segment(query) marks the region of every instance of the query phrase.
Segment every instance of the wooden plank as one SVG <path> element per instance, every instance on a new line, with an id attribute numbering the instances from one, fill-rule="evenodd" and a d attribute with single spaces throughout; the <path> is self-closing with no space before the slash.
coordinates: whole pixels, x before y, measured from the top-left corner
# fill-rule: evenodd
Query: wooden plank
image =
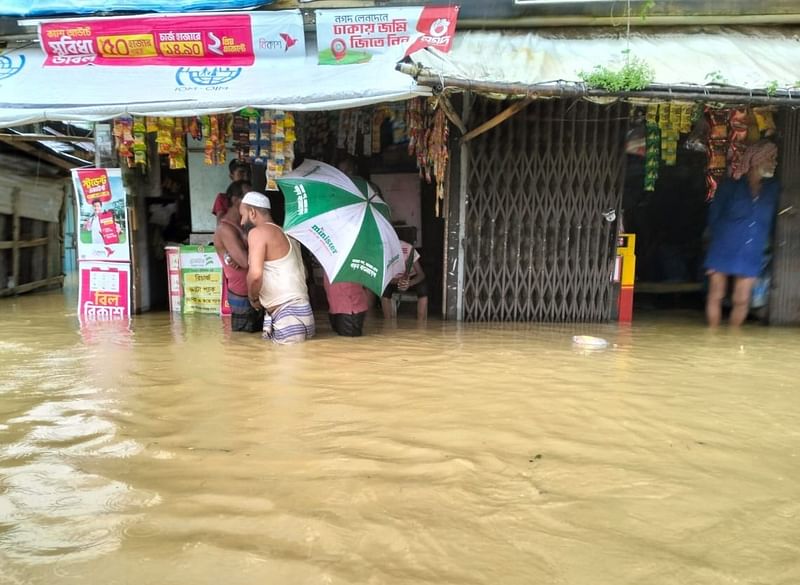
<path id="1" fill-rule="evenodd" d="M 462 143 L 465 143 L 495 127 L 516 114 L 528 106 L 533 100 L 533 98 L 528 98 L 515 103 L 486 122 L 465 134 L 462 138 Z"/>
<path id="2" fill-rule="evenodd" d="M 12 203 L 12 265 L 11 276 L 14 287 L 19 286 L 20 270 L 20 250 L 19 245 L 21 225 L 21 219 L 18 213 L 20 192 L 20 188 L 14 188 L 11 195 Z"/>
<path id="3" fill-rule="evenodd" d="M 0 250 L 5 249 L 13 249 L 15 246 L 21 249 L 46 245 L 48 242 L 48 237 L 42 237 L 31 240 L 17 241 L 19 242 L 9 241 L 0 241 Z"/>
<path id="4" fill-rule="evenodd" d="M 37 289 L 55 285 L 63 285 L 64 275 L 59 275 L 57 276 L 48 278 L 38 281 L 29 283 L 13 288 L 0 290 L 0 297 L 3 297 L 26 293 Z"/>

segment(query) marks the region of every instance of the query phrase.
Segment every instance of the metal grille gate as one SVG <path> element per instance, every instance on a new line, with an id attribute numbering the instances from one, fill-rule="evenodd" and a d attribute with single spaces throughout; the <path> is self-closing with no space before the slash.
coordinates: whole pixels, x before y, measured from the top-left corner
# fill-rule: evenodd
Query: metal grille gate
<path id="1" fill-rule="evenodd" d="M 463 316 L 466 321 L 600 322 L 611 319 L 614 288 L 611 282 L 615 259 L 617 221 L 607 221 L 602 213 L 611 209 L 620 210 L 624 175 L 624 144 L 628 107 L 623 104 L 602 106 L 583 101 L 557 99 L 536 101 L 510 120 L 468 142 L 464 255 Z M 476 100 L 471 118 L 479 122 L 497 115 L 508 104 L 481 98 Z"/>
<path id="2" fill-rule="evenodd" d="M 783 122 L 782 126 L 783 140 L 780 146 L 780 163 L 779 167 L 782 193 L 779 209 L 792 208 L 789 212 L 778 216 L 775 229 L 773 271 L 773 287 L 770 294 L 769 321 L 773 324 L 800 324 L 800 111 L 786 108 L 783 113 Z"/>

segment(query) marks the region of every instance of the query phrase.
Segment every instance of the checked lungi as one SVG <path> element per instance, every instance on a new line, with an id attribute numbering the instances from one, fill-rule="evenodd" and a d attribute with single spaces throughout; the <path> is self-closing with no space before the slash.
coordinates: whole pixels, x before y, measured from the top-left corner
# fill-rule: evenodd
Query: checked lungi
<path id="1" fill-rule="evenodd" d="M 231 308 L 231 327 L 232 331 L 250 332 L 255 332 L 263 330 L 264 311 L 254 309 L 251 305 L 247 297 L 239 296 L 227 290 L 227 295 L 228 303 Z"/>
<path id="2" fill-rule="evenodd" d="M 290 344 L 304 341 L 314 336 L 315 332 L 315 323 L 312 308 L 306 299 L 300 299 L 285 303 L 274 309 L 272 313 L 266 312 L 263 327 L 263 337 L 277 344 Z"/>

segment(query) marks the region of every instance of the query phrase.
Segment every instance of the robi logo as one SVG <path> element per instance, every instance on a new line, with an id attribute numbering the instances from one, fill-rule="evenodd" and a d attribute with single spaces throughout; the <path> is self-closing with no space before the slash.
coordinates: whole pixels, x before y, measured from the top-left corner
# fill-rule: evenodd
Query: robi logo
<path id="1" fill-rule="evenodd" d="M 287 33 L 280 33 L 281 38 L 285 41 L 285 52 L 287 51 L 297 43 L 297 39 L 293 37 Z"/>
<path id="2" fill-rule="evenodd" d="M 25 55 L 19 55 L 16 64 L 12 56 L 0 56 L 0 81 L 9 78 L 18 73 L 25 65 Z"/>
<path id="3" fill-rule="evenodd" d="M 176 81 L 179 85 L 183 86 L 189 83 L 200 86 L 216 86 L 226 84 L 238 77 L 242 71 L 242 67 L 180 67 L 176 73 Z"/>

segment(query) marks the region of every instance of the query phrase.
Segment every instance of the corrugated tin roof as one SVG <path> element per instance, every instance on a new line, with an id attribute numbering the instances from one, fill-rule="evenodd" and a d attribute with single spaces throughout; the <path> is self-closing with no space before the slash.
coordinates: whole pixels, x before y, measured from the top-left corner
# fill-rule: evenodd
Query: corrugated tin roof
<path id="1" fill-rule="evenodd" d="M 650 30 L 632 33 L 628 39 L 623 33 L 592 29 L 552 30 L 543 32 L 473 31 L 458 33 L 450 53 L 445 55 L 431 50 L 416 54 L 414 60 L 434 75 L 467 80 L 506 83 L 517 83 L 535 86 L 564 82 L 581 83 L 580 71 L 590 71 L 597 66 L 622 66 L 628 55 L 643 60 L 654 70 L 654 84 L 691 86 L 702 88 L 710 84 L 749 89 L 794 89 L 800 81 L 800 27 L 752 28 L 707 27 L 694 30 Z"/>
<path id="2" fill-rule="evenodd" d="M 19 188 L 22 195 L 19 199 L 19 212 L 22 217 L 49 222 L 60 222 L 60 215 L 64 194 L 64 187 L 67 183 L 67 179 L 55 179 L 24 173 L 17 173 L 13 168 L 4 168 L 0 176 L 0 214 L 12 214 L 12 202 L 11 193 L 15 188 Z"/>

